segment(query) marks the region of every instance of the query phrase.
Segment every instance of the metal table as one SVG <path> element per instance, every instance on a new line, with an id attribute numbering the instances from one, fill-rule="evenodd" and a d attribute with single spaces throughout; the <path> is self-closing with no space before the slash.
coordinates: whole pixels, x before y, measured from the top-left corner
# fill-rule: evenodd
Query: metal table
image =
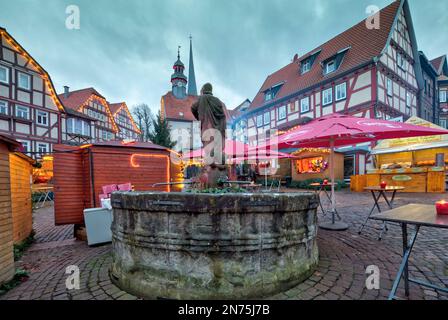
<path id="1" fill-rule="evenodd" d="M 332 202 L 331 195 L 328 191 L 327 187 L 331 188 L 332 185 L 336 186 L 338 184 L 329 183 L 325 184 L 317 183 L 313 183 L 309 185 L 309 186 L 314 188 L 315 192 L 319 197 L 319 206 L 322 212 L 323 216 L 326 216 L 328 210 L 325 210 L 320 199 L 321 199 L 320 194 L 324 193 L 329 201 L 331 206 Z M 341 218 L 338 213 L 335 209 L 335 213 L 339 221 Z"/>
<path id="2" fill-rule="evenodd" d="M 375 209 L 377 207 L 378 212 L 382 213 L 379 203 L 381 196 L 385 201 L 387 205 L 389 210 L 393 210 L 393 204 L 397 191 L 402 191 L 406 188 L 399 186 L 389 186 L 382 188 L 379 186 L 375 186 L 373 187 L 365 187 L 364 190 L 366 191 L 370 191 L 374 200 L 374 204 L 367 217 L 363 224 L 360 227 L 358 233 L 361 234 L 363 230 Z M 378 240 L 381 240 L 384 233 L 387 229 L 387 224 L 388 223 L 384 222 Z M 392 193 L 390 200 L 389 200 L 386 193 Z"/>
<path id="3" fill-rule="evenodd" d="M 403 257 L 399 269 L 389 296 L 389 300 L 397 299 L 396 293 L 402 277 L 403 277 L 405 285 L 405 293 L 408 298 L 409 294 L 409 282 L 414 283 L 437 290 L 448 293 L 448 287 L 443 288 L 418 280 L 409 278 L 408 262 L 421 227 L 428 227 L 448 229 L 448 216 L 437 215 L 435 205 L 409 204 L 371 217 L 371 219 L 387 222 L 392 222 L 401 224 L 402 230 L 403 252 Z M 408 242 L 408 232 L 407 228 L 408 224 L 415 226 L 415 231 Z"/>
<path id="4" fill-rule="evenodd" d="M 39 197 L 36 203 L 35 208 L 36 209 L 42 208 L 45 204 L 46 200 L 50 201 L 54 200 L 50 197 L 50 194 L 54 191 L 54 187 L 52 186 L 48 186 L 46 187 L 32 187 L 32 192 L 35 193 L 39 193 Z M 40 206 L 38 205 L 41 204 Z"/>

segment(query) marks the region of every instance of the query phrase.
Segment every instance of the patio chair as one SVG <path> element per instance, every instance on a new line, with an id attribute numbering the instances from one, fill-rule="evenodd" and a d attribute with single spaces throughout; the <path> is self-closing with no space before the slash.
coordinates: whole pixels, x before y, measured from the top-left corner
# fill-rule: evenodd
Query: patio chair
<path id="1" fill-rule="evenodd" d="M 118 191 L 132 191 L 132 184 L 130 183 L 126 183 L 124 184 L 120 184 L 116 187 L 118 187 Z"/>
<path id="2" fill-rule="evenodd" d="M 102 187 L 103 193 L 104 194 L 108 196 L 109 198 L 111 194 L 111 193 L 118 190 L 117 185 L 115 184 L 111 184 L 113 185 L 106 185 Z"/>

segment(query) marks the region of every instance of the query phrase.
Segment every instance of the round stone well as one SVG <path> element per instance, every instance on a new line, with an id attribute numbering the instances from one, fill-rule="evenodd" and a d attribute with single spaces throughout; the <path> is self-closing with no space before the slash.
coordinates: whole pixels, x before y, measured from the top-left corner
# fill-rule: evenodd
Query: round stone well
<path id="1" fill-rule="evenodd" d="M 119 193 L 112 194 L 113 218 L 112 230 L 113 264 L 110 271 L 113 282 L 125 291 L 144 298 L 195 299 L 242 299 L 267 297 L 294 287 L 312 274 L 318 262 L 318 249 L 316 240 L 317 226 L 317 196 L 310 192 L 297 193 L 221 194 L 141 192 Z"/>

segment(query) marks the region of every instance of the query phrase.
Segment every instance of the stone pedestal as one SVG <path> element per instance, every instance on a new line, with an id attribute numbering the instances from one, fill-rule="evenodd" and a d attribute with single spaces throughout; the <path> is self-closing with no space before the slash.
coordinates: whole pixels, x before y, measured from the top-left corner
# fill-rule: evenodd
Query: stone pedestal
<path id="1" fill-rule="evenodd" d="M 197 299 L 241 299 L 266 297 L 292 288 L 310 276 L 318 263 L 318 251 L 316 239 L 316 209 L 319 201 L 314 193 L 275 194 L 226 194 L 222 195 L 179 193 L 114 193 L 112 197 L 113 215 L 113 264 L 111 268 L 111 278 L 120 288 L 138 296 L 148 298 Z"/>

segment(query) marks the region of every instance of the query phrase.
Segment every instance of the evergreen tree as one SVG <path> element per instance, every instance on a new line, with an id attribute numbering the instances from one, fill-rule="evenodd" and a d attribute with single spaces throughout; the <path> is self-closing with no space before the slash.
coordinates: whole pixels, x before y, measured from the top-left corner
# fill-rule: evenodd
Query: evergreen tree
<path id="1" fill-rule="evenodd" d="M 166 147 L 170 149 L 174 147 L 176 144 L 176 142 L 171 140 L 170 129 L 168 125 L 168 122 L 162 118 L 160 112 L 159 112 L 155 119 L 153 119 L 152 127 L 152 131 L 149 134 L 149 139 L 155 144 Z"/>

